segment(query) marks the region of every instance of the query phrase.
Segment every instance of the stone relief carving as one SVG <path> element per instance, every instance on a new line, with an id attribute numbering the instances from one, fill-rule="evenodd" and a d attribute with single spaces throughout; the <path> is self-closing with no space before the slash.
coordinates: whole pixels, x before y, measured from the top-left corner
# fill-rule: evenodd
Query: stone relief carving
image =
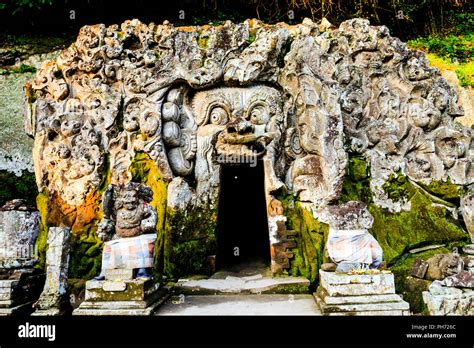
<path id="1" fill-rule="evenodd" d="M 157 213 L 149 204 L 153 196 L 152 190 L 148 187 L 141 184 L 131 182 L 125 185 L 110 185 L 104 193 L 102 204 L 104 216 L 98 227 L 98 235 L 105 243 L 102 261 L 102 272 L 96 279 L 103 280 L 108 270 L 115 269 L 138 269 L 138 276 L 150 277 L 147 269 L 153 266 L 153 251 L 156 233 Z"/>
<path id="2" fill-rule="evenodd" d="M 130 166 L 137 152 L 146 153 L 155 161 L 165 182 L 169 182 L 178 177 L 186 178 L 190 185 L 172 185 L 178 189 L 186 186 L 186 196 L 198 197 L 189 204 L 205 201 L 215 202 L 218 196 L 220 166 L 218 156 L 255 155 L 264 161 L 267 202 L 273 201 L 275 192 L 284 187 L 316 215 L 318 208 L 336 203 L 340 195 L 349 153 L 364 155 L 370 161 L 372 190 L 375 204 L 394 212 L 410 208 L 409 202 L 395 202 L 387 196 L 382 187 L 392 173 L 401 171 L 415 182 L 429 183 L 434 180 L 450 180 L 455 184 L 468 187 L 474 180 L 474 168 L 472 164 L 472 131 L 457 124 L 454 118 L 462 115 L 455 92 L 428 63 L 423 53 L 410 51 L 399 39 L 390 36 L 387 28 L 370 26 L 368 20 L 356 19 L 343 22 L 338 29 L 321 27 L 307 19 L 297 25 L 269 25 L 253 20 L 238 24 L 229 22 L 217 27 L 175 27 L 169 23 L 145 25 L 136 19 L 112 26 L 98 25 L 82 27 L 76 42 L 63 52 L 56 62 L 45 63 L 30 88 L 36 97 L 27 120 L 27 128 L 35 139 L 34 158 L 38 187 L 58 195 L 72 207 L 82 204 L 88 193 L 98 189 L 110 170 L 112 185 L 127 185 L 131 180 Z M 270 220 L 280 221 L 284 215 L 268 220 L 271 231 L 279 227 Z"/>

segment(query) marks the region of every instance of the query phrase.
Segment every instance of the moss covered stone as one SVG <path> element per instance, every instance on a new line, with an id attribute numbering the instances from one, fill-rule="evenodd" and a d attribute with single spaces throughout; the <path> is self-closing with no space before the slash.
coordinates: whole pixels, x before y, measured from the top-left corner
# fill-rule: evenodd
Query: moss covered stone
<path id="1" fill-rule="evenodd" d="M 192 274 L 210 272 L 206 263 L 207 256 L 216 255 L 217 249 L 216 229 L 217 227 L 217 208 L 212 209 L 206 206 L 193 206 L 184 211 L 175 211 L 168 209 L 166 220 L 166 238 L 164 242 L 163 263 L 163 273 L 172 278 L 179 276 Z"/>
<path id="2" fill-rule="evenodd" d="M 297 247 L 290 250 L 294 255 L 293 259 L 290 259 L 290 268 L 288 272 L 291 276 L 302 276 L 307 278 L 312 282 L 318 279 L 320 266 L 323 263 L 327 261 L 324 256 L 324 250 L 327 238 L 328 230 L 328 225 L 322 223 L 313 217 L 312 213 L 306 209 L 292 196 L 279 197 L 283 204 L 287 221 L 287 228 L 297 232 L 295 239 L 296 239 Z"/>
<path id="3" fill-rule="evenodd" d="M 0 206 L 2 206 L 5 202 L 10 200 L 19 198 L 24 199 L 31 205 L 35 205 L 36 196 L 38 194 L 35 177 L 34 173 L 24 170 L 20 176 L 18 176 L 13 173 L 7 171 L 1 170 L 0 173 Z"/>
<path id="4" fill-rule="evenodd" d="M 427 185 L 420 184 L 423 188 L 431 194 L 444 200 L 455 204 L 456 205 L 460 205 L 460 198 L 463 193 L 463 189 L 459 186 L 452 183 L 451 179 L 448 177 L 447 181 L 433 181 Z"/>
<path id="5" fill-rule="evenodd" d="M 46 252 L 46 246 L 48 230 L 48 225 L 47 221 L 48 215 L 48 208 L 49 196 L 46 190 L 38 194 L 36 200 L 36 205 L 38 210 L 40 214 L 41 220 L 39 232 L 36 241 L 36 248 L 38 252 L 38 260 L 35 266 L 36 268 L 43 269 L 45 268 Z"/>
<path id="6" fill-rule="evenodd" d="M 359 200 L 365 202 L 374 218 L 374 224 L 370 231 L 380 244 L 384 252 L 384 258 L 390 265 L 410 249 L 425 245 L 467 241 L 468 235 L 453 217 L 448 209 L 441 205 L 433 205 L 432 198 L 421 189 L 412 184 L 402 173 L 396 173 L 390 177 L 383 187 L 388 196 L 394 200 L 406 200 L 410 202 L 411 210 L 398 213 L 392 213 L 385 209 L 379 207 L 373 203 L 372 194 L 370 188 L 370 175 L 363 178 L 354 173 L 360 173 L 361 163 L 365 161 L 362 157 L 352 157 L 349 161 L 348 173 L 344 181 L 341 203 L 353 200 Z"/>
<path id="7" fill-rule="evenodd" d="M 70 264 L 69 269 L 69 275 L 74 278 L 81 278 L 90 279 L 99 274 L 101 269 L 101 262 L 103 243 L 97 236 L 97 219 L 94 222 L 79 229 L 72 229 Z"/>

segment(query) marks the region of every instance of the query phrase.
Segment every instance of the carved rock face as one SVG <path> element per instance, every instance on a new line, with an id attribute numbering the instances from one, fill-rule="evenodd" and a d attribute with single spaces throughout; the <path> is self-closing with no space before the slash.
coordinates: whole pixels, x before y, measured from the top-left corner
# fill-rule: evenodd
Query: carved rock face
<path id="1" fill-rule="evenodd" d="M 164 181 L 169 182 L 177 177 L 185 178 L 200 201 L 216 201 L 220 177 L 218 155 L 256 155 L 264 161 L 267 193 L 271 194 L 284 186 L 313 210 L 336 202 L 340 196 L 349 153 L 365 157 L 370 163 L 374 203 L 393 212 L 400 211 L 406 204 L 394 202 L 382 190 L 391 174 L 401 171 L 410 179 L 424 184 L 449 179 L 455 184 L 467 187 L 474 182 L 474 167 L 472 163 L 472 130 L 456 125 L 454 118 L 462 114 L 454 91 L 429 64 L 423 53 L 410 51 L 403 42 L 390 36 L 387 28 L 370 26 L 368 20 L 352 19 L 332 30 L 308 20 L 296 25 L 268 25 L 252 20 L 237 24 L 229 22 L 217 27 L 175 27 L 169 23 L 145 25 L 136 19 L 112 26 L 96 25 L 82 28 L 75 44 L 63 51 L 57 61 L 46 63 L 38 73 L 30 91 L 36 97 L 27 120 L 28 129 L 35 138 L 34 156 L 36 177 L 40 190 L 46 189 L 68 205 L 67 213 L 79 206 L 106 181 L 109 170 L 111 185 L 125 185 L 133 179 L 129 169 L 137 153 L 147 154 L 156 164 Z"/>
<path id="2" fill-rule="evenodd" d="M 247 88 L 222 88 L 199 92 L 193 97 L 193 109 L 197 124 L 203 133 L 208 129 L 220 132 L 216 147 L 218 153 L 226 155 L 252 153 L 257 156 L 264 152 L 266 146 L 275 136 L 268 127 L 269 123 L 281 123 L 283 117 L 280 93 L 276 89 L 265 86 L 255 86 Z"/>

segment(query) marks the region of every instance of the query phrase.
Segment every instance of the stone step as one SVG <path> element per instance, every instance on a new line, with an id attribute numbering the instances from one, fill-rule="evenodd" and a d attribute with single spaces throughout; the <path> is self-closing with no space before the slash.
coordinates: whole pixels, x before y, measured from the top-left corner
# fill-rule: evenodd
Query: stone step
<path id="1" fill-rule="evenodd" d="M 0 316 L 22 315 L 26 315 L 31 314 L 32 310 L 32 306 L 35 301 L 31 301 L 33 302 L 24 303 L 20 305 L 14 307 L 8 308 L 0 308 Z"/>
<path id="2" fill-rule="evenodd" d="M 260 295 L 194 295 L 175 297 L 169 300 L 158 309 L 155 315 L 171 316 L 188 315 L 194 316 L 207 315 L 226 316 L 230 315 L 235 316 L 242 315 L 246 316 L 251 315 L 287 315 L 291 316 L 306 315 L 321 315 L 321 314 L 312 296 L 308 294 L 290 294 L 286 295 L 278 294 Z"/>
<path id="3" fill-rule="evenodd" d="M 107 297 L 107 301 L 104 297 L 98 301 L 87 300 L 81 303 L 77 309 L 73 311 L 73 315 L 123 315 L 127 316 L 140 315 L 151 315 L 162 303 L 168 299 L 169 295 L 169 289 L 165 287 L 158 289 L 152 293 L 136 300 L 128 300 L 121 296 L 116 296 L 116 299 Z M 93 283 L 91 287 L 95 287 Z"/>
<path id="4" fill-rule="evenodd" d="M 110 305 L 114 302 L 109 303 L 107 308 L 85 308 L 81 306 L 74 310 L 73 315 L 84 316 L 148 316 L 153 314 L 162 304 L 166 299 L 165 297 L 159 299 L 155 302 L 145 308 L 124 308 L 120 306 L 116 302 L 112 305 Z"/>
<path id="5" fill-rule="evenodd" d="M 322 287 L 318 287 L 317 291 L 313 295 L 320 298 L 325 304 L 330 305 L 360 304 L 371 304 L 382 303 L 397 302 L 401 301 L 400 296 L 396 294 L 376 295 L 345 296 L 330 296 Z"/>
<path id="6" fill-rule="evenodd" d="M 259 278 L 239 277 L 228 276 L 224 279 L 209 279 L 195 280 L 181 279 L 176 283 L 175 288 L 178 291 L 185 294 L 202 295 L 237 294 L 308 294 L 310 283 L 308 279 L 299 277 L 263 277 Z"/>
<path id="7" fill-rule="evenodd" d="M 381 302 L 377 303 L 339 304 L 328 304 L 323 301 L 320 297 L 316 296 L 315 298 L 317 303 L 321 310 L 323 314 L 332 313 L 357 313 L 358 315 L 362 315 L 359 313 L 374 312 L 401 311 L 409 311 L 409 304 L 400 298 L 397 302 Z"/>
<path id="8" fill-rule="evenodd" d="M 323 314 L 326 316 L 409 316 L 410 312 L 409 311 L 399 310 L 389 310 L 385 311 L 378 311 L 356 312 L 338 312 Z"/>

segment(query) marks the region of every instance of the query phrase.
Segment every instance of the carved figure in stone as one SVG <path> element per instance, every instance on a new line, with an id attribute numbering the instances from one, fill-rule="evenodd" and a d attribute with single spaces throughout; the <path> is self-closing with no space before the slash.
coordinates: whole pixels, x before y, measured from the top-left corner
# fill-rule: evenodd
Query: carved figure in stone
<path id="1" fill-rule="evenodd" d="M 338 206 L 329 206 L 319 213 L 320 220 L 329 224 L 330 228 L 326 247 L 330 258 L 337 266 L 336 271 L 343 272 L 348 272 L 353 269 L 362 268 L 378 268 L 383 260 L 383 252 L 380 246 L 373 236 L 368 231 L 372 226 L 374 219 L 363 202 L 355 201 L 351 201 Z"/>
<path id="2" fill-rule="evenodd" d="M 153 251 L 156 238 L 156 230 L 157 214 L 150 204 L 153 194 L 150 188 L 144 185 L 132 182 L 121 186 L 110 185 L 104 193 L 102 207 L 104 216 L 98 227 L 98 235 L 105 243 L 103 253 L 101 274 L 95 279 L 100 280 L 105 279 L 105 271 L 112 269 L 137 269 L 136 277 L 149 278 L 151 269 L 153 265 Z"/>

